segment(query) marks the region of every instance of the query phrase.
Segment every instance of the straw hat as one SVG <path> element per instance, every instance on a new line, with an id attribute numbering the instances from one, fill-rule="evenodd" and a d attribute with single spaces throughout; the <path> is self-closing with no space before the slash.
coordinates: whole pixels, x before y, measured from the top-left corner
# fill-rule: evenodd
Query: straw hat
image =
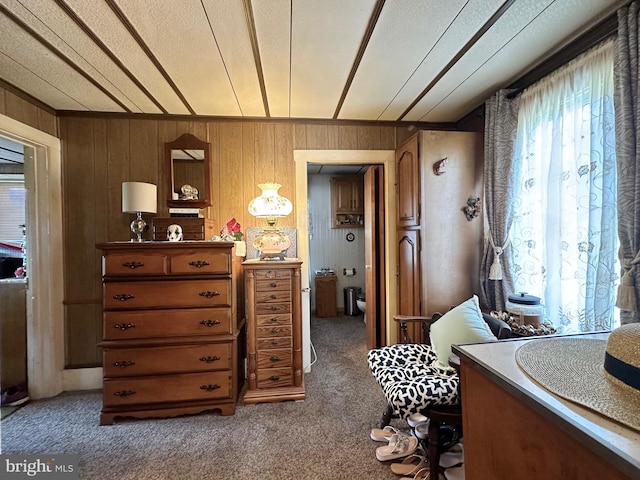
<path id="1" fill-rule="evenodd" d="M 516 352 L 516 362 L 532 378 L 554 394 L 589 408 L 611 419 L 640 431 L 640 323 L 621 326 L 610 333 L 608 340 L 597 340 L 578 336 L 537 339 L 520 346 Z"/>

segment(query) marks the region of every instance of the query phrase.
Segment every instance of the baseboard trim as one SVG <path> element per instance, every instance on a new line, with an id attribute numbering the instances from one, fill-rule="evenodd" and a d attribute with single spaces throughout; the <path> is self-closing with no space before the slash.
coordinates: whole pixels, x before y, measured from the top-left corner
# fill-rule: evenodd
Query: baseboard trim
<path id="1" fill-rule="evenodd" d="M 103 371 L 102 367 L 91 368 L 69 369 L 63 370 L 63 390 L 66 391 L 89 390 L 102 389 Z"/>

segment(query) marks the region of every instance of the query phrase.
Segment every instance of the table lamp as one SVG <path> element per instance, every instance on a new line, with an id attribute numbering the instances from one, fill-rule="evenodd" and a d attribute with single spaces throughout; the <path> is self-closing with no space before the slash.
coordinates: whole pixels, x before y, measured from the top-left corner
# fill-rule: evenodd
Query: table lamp
<path id="1" fill-rule="evenodd" d="M 131 223 L 131 230 L 137 237 L 137 242 L 143 242 L 142 235 L 147 229 L 147 224 L 142 217 L 142 213 L 151 213 L 155 214 L 157 211 L 157 186 L 153 184 L 140 182 L 122 182 L 122 213 L 136 213 L 136 218 Z"/>
<path id="2" fill-rule="evenodd" d="M 254 240 L 253 245 L 256 249 L 261 251 L 260 260 L 284 260 L 284 256 L 283 252 L 291 245 L 290 239 L 276 227 L 277 219 L 289 215 L 293 209 L 292 203 L 286 198 L 279 195 L 278 190 L 282 185 L 275 183 L 262 183 L 257 186 L 262 190 L 262 194 L 249 202 L 248 209 L 249 213 L 258 218 L 264 218 L 267 224 L 261 235 Z"/>

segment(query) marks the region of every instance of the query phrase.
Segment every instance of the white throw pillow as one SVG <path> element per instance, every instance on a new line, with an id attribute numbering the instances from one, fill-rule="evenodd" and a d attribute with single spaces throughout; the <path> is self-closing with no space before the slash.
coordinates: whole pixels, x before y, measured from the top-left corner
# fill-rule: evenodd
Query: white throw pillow
<path id="1" fill-rule="evenodd" d="M 475 294 L 473 297 L 452 309 L 435 322 L 430 329 L 430 334 L 431 344 L 435 351 L 438 358 L 438 362 L 444 366 L 448 366 L 448 360 L 452 353 L 451 344 L 459 344 L 479 342 L 496 341 L 497 339 L 483 319 L 477 296 Z"/>

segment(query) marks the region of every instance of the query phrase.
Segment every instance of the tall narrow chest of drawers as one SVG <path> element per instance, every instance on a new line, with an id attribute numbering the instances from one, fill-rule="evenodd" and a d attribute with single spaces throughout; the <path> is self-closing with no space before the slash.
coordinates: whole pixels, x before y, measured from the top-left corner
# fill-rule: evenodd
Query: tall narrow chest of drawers
<path id="1" fill-rule="evenodd" d="M 236 306 L 236 280 L 234 274 L 233 242 L 195 242 L 122 242 L 104 243 L 97 246 L 102 251 L 103 309 L 103 406 L 100 419 L 101 425 L 112 424 L 116 417 L 166 417 L 217 409 L 224 415 L 234 415 L 239 391 L 244 383 L 244 322 L 239 322 Z"/>
<path id="2" fill-rule="evenodd" d="M 288 400 L 304 400 L 305 394 L 302 359 L 301 281 L 300 276 L 301 261 L 297 259 L 287 259 L 283 261 L 270 261 L 248 260 L 243 263 L 246 288 L 248 386 L 244 396 L 244 404 L 249 405 L 264 402 L 272 402 Z"/>

